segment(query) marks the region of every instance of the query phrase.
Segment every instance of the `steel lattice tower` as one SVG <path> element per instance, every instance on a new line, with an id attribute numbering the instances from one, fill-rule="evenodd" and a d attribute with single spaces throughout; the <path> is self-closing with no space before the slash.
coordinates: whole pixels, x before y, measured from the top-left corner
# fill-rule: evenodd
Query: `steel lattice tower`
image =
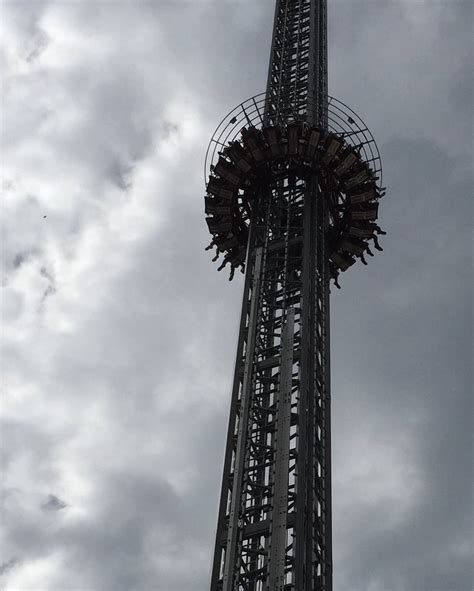
<path id="1" fill-rule="evenodd" d="M 205 163 L 210 172 L 205 200 L 208 227 L 213 236 L 210 246 L 224 259 L 220 269 L 229 263 L 232 277 L 236 268 L 245 269 L 245 282 L 210 591 L 328 591 L 332 590 L 330 358 L 329 327 L 330 282 L 360 258 L 365 263 L 364 254 L 370 254 L 369 239 L 379 248 L 376 234 L 383 233 L 375 222 L 379 199 L 384 194 L 378 183 L 381 175 L 380 158 L 372 136 L 359 117 L 345 105 L 327 95 L 327 0 L 277 0 L 266 94 L 244 101 L 223 120 L 212 138 Z"/>

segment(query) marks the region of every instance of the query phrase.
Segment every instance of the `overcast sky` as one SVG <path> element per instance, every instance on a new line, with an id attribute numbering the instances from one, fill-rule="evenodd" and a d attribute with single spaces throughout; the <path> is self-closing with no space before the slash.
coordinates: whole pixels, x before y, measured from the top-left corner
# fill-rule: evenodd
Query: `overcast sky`
<path id="1" fill-rule="evenodd" d="M 2 271 L 2 517 L 1 588 L 5 591 L 204 591 L 208 588 L 242 289 L 241 275 L 230 284 L 203 249 L 209 240 L 203 212 L 203 163 L 208 140 L 222 117 L 239 102 L 265 88 L 275 0 L 3 1 L 2 6 Z M 332 294 L 332 351 L 334 527 L 334 591 L 472 591 L 473 583 L 472 245 L 473 15 L 471 0 L 330 0 L 330 93 L 353 107 L 370 126 L 382 154 L 387 191 L 380 208 L 384 252 L 343 274 L 341 290 Z"/>

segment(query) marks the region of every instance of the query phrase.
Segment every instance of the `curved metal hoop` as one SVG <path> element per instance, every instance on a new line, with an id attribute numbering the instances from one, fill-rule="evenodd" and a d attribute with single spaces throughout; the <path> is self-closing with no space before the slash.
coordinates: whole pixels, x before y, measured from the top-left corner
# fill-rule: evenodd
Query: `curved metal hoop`
<path id="1" fill-rule="evenodd" d="M 379 179 L 379 185 L 382 186 L 382 167 L 380 154 L 374 138 L 364 121 L 349 107 L 344 103 L 333 97 L 329 97 L 328 104 L 328 130 L 343 136 L 346 142 L 354 147 L 359 146 L 365 161 Z M 210 169 L 218 160 L 220 151 L 239 136 L 242 128 L 249 125 L 258 128 L 263 128 L 266 93 L 261 93 L 244 101 L 227 114 L 218 126 L 211 139 L 206 153 L 204 169 L 204 179 L 206 183 Z"/>

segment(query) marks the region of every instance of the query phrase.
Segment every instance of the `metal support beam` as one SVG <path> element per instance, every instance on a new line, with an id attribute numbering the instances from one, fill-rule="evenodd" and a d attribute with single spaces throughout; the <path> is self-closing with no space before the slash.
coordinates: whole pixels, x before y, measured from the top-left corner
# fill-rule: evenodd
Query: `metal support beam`
<path id="1" fill-rule="evenodd" d="M 293 369 L 294 326 L 294 308 L 289 308 L 286 321 L 282 334 L 282 348 L 280 376 L 280 385 L 278 393 L 275 447 L 273 506 L 271 517 L 272 521 L 269 566 L 269 591 L 284 591 L 286 582 L 285 570 L 286 562 L 288 503 L 288 485 L 289 477 L 291 408 Z"/>
<path id="2" fill-rule="evenodd" d="M 262 265 L 262 248 L 257 248 L 255 258 L 255 267 L 252 288 L 252 295 L 248 328 L 247 347 L 244 370 L 243 382 L 238 422 L 237 441 L 233 478 L 233 484 L 228 526 L 223 583 L 223 591 L 231 591 L 234 587 L 234 577 L 236 558 L 238 523 L 240 512 L 241 497 L 240 493 L 243 479 L 245 454 L 247 443 L 249 409 L 251 393 L 250 389 L 252 378 L 253 354 L 255 343 L 260 287 L 260 277 Z"/>

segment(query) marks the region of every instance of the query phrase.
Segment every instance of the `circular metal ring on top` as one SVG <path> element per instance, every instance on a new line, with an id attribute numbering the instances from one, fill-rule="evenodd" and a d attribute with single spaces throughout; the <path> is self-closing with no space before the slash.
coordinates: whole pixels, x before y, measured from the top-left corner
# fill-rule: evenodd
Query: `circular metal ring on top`
<path id="1" fill-rule="evenodd" d="M 334 97 L 328 96 L 327 130 L 342 136 L 348 144 L 360 147 L 362 157 L 370 166 L 382 184 L 382 170 L 380 154 L 375 140 L 368 127 L 358 114 L 347 105 Z M 211 166 L 217 162 L 220 151 L 229 143 L 239 137 L 243 127 L 252 126 L 258 128 L 264 127 L 265 115 L 265 107 L 266 93 L 260 93 L 242 102 L 224 117 L 213 134 L 206 153 L 204 169 L 204 179 L 206 183 Z M 299 121 L 300 116 L 296 112 L 293 117 L 289 113 L 289 120 Z M 307 107 L 312 107 L 311 100 Z"/>

